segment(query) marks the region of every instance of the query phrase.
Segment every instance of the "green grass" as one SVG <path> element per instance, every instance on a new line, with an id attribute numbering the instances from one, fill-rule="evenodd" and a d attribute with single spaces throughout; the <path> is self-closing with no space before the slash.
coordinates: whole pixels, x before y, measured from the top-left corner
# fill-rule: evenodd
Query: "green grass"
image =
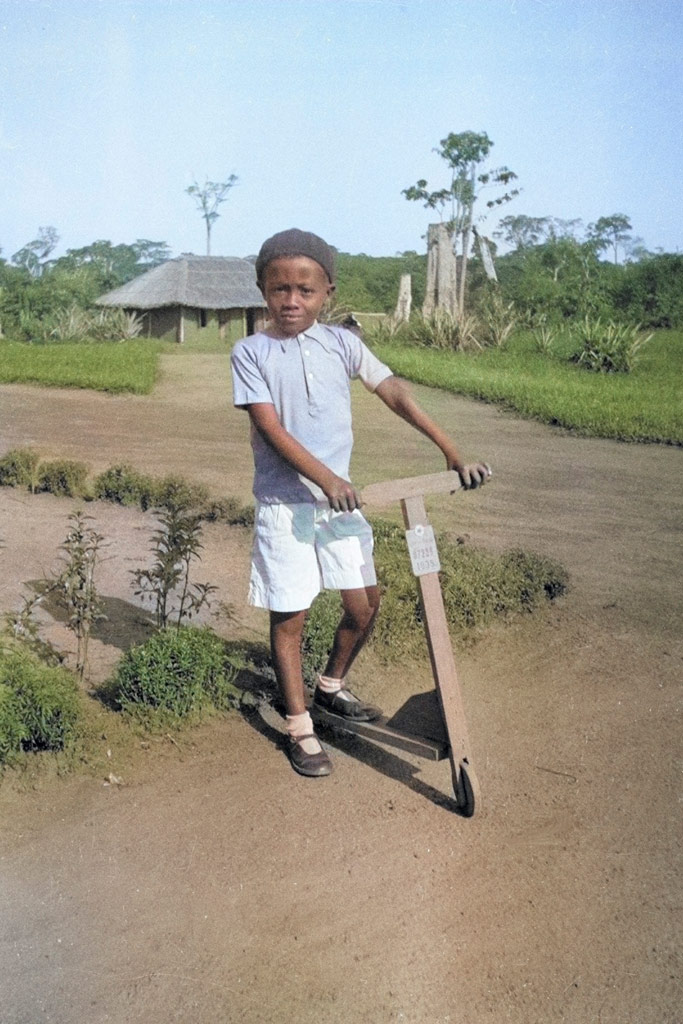
<path id="1" fill-rule="evenodd" d="M 683 332 L 660 331 L 643 350 L 641 358 L 634 370 L 629 374 L 595 373 L 568 362 L 573 346 L 569 339 L 563 339 L 552 356 L 538 354 L 529 335 L 520 332 L 504 350 L 487 350 L 477 353 L 451 353 L 398 345 L 378 345 L 374 351 L 397 374 L 415 382 L 498 404 L 524 416 L 567 428 L 583 435 L 627 440 L 683 444 Z"/>
<path id="2" fill-rule="evenodd" d="M 0 383 L 32 383 L 48 386 L 86 388 L 114 393 L 129 392 L 140 394 L 150 393 L 156 381 L 160 348 L 156 342 L 135 340 L 116 343 L 35 345 L 19 343 L 0 343 Z"/>

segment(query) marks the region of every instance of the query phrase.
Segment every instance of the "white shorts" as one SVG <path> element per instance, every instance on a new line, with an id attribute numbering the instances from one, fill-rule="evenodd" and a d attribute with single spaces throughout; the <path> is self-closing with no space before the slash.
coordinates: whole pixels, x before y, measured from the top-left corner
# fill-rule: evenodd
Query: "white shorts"
<path id="1" fill-rule="evenodd" d="M 372 557 L 373 543 L 372 529 L 359 510 L 351 512 L 335 512 L 326 503 L 256 504 L 255 527 L 252 555 L 249 604 L 274 611 L 287 612 L 307 609 L 322 589 L 339 590 L 356 589 L 376 585 L 376 575 Z"/>

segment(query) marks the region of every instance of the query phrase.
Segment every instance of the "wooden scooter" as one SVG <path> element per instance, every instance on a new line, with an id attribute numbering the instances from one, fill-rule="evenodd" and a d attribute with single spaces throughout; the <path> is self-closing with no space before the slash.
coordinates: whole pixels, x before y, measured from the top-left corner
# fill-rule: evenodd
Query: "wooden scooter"
<path id="1" fill-rule="evenodd" d="M 426 494 L 453 493 L 461 488 L 457 474 L 453 470 L 434 474 L 371 484 L 362 490 L 363 503 L 374 507 L 400 500 L 406 531 L 406 535 L 413 571 L 417 576 L 433 677 L 436 691 L 410 700 L 390 719 L 384 717 L 372 722 L 356 722 L 317 707 L 312 712 L 318 722 L 433 760 L 450 759 L 456 809 L 464 816 L 471 817 L 480 801 L 480 790 L 473 766 L 463 704 L 445 612 L 438 574 L 440 567 L 433 530 L 429 523 L 424 502 Z M 427 735 L 420 735 L 415 729 L 422 728 Z"/>

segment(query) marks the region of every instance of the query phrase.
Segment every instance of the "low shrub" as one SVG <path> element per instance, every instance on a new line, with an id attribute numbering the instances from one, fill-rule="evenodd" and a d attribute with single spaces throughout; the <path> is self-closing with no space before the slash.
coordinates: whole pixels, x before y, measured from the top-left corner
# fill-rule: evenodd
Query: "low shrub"
<path id="1" fill-rule="evenodd" d="M 119 308 L 86 310 L 74 303 L 70 306 L 60 308 L 48 315 L 38 318 L 24 318 L 22 322 L 23 332 L 38 344 L 113 342 L 136 339 L 142 331 L 143 322 L 136 315 Z"/>
<path id="2" fill-rule="evenodd" d="M 504 301 L 499 286 L 487 291 L 485 298 L 478 311 L 481 324 L 480 336 L 483 344 L 491 347 L 502 348 L 511 336 L 517 324 L 517 319 L 514 303 Z"/>
<path id="3" fill-rule="evenodd" d="M 404 330 L 404 335 L 408 342 L 419 346 L 454 351 L 465 351 L 478 350 L 483 347 L 479 339 L 481 324 L 475 316 L 466 314 L 460 317 L 445 310 L 437 308 L 430 316 L 417 315 L 411 318 Z"/>
<path id="4" fill-rule="evenodd" d="M 21 750 L 23 742 L 27 739 L 28 735 L 26 727 L 22 717 L 20 704 L 16 694 L 6 683 L 0 682 L 0 766 L 10 763 Z"/>
<path id="5" fill-rule="evenodd" d="M 542 322 L 533 327 L 532 336 L 535 350 L 544 355 L 552 355 L 559 333 L 558 327 L 553 323 Z"/>
<path id="6" fill-rule="evenodd" d="M 567 571 L 554 561 L 532 553 L 514 551 L 498 555 L 444 538 L 438 538 L 441 567 L 440 579 L 446 615 L 452 635 L 462 640 L 492 623 L 496 618 L 532 610 L 564 593 L 567 586 Z M 416 577 L 412 573 L 403 530 L 399 526 L 376 519 L 373 523 L 375 539 L 375 562 L 383 602 L 369 643 L 377 655 L 386 663 L 422 654 L 424 650 L 424 627 Z M 302 647 L 306 677 L 309 681 L 326 663 L 341 612 L 341 606 L 336 594 L 325 592 L 315 600 L 305 627 Z"/>
<path id="7" fill-rule="evenodd" d="M 229 525 L 252 526 L 254 522 L 254 505 L 242 505 L 234 496 L 225 498 L 208 501 L 201 512 L 201 518 L 208 522 L 223 522 Z"/>
<path id="8" fill-rule="evenodd" d="M 88 468 L 84 463 L 68 460 L 56 460 L 40 464 L 38 469 L 36 487 L 36 492 L 48 492 L 57 496 L 76 497 L 84 497 L 87 493 L 87 486 Z"/>
<path id="9" fill-rule="evenodd" d="M 573 332 L 581 347 L 571 360 L 590 370 L 598 372 L 612 372 L 627 373 L 632 370 L 640 356 L 642 348 L 654 337 L 652 333 L 645 335 L 642 331 L 640 325 L 628 325 L 609 322 L 605 323 L 599 318 L 592 319 L 587 316 L 579 326 L 574 328 Z"/>
<path id="10" fill-rule="evenodd" d="M 0 460 L 0 485 L 9 486 L 25 486 L 34 491 L 37 481 L 37 472 L 40 459 L 38 454 L 34 450 L 27 448 L 9 450 Z"/>
<path id="11" fill-rule="evenodd" d="M 43 750 L 56 751 L 66 749 L 79 735 L 81 720 L 81 706 L 78 688 L 74 677 L 63 668 L 44 665 L 28 652 L 17 649 L 5 649 L 0 654 L 0 689 L 2 693 L 2 723 L 0 727 L 0 749 L 8 748 L 10 754 L 19 750 L 36 751 Z"/>
<path id="12" fill-rule="evenodd" d="M 113 682 L 112 692 L 117 705 L 127 713 L 153 721 L 154 717 L 144 713 L 152 711 L 159 719 L 180 719 L 201 711 L 208 703 L 223 708 L 230 705 L 235 669 L 229 662 L 223 642 L 210 629 L 182 626 L 178 628 L 165 628 L 156 633 L 146 643 L 131 648 L 120 660 Z"/>
<path id="13" fill-rule="evenodd" d="M 94 497 L 128 506 L 143 505 L 148 506 L 153 503 L 155 492 L 153 479 L 149 476 L 140 473 L 128 464 L 116 464 L 99 475 L 94 480 L 93 489 Z"/>
<path id="14" fill-rule="evenodd" d="M 152 482 L 150 492 L 142 497 L 141 503 L 144 510 L 155 507 L 166 509 L 170 511 L 186 511 L 190 509 L 198 509 L 207 504 L 209 497 L 208 490 L 204 485 L 190 483 L 180 476 L 170 475 Z"/>
<path id="15" fill-rule="evenodd" d="M 335 632 L 341 618 L 342 608 L 340 596 L 337 591 L 323 591 L 318 595 L 311 608 L 306 621 L 302 642 L 302 662 L 304 681 L 313 686 L 317 674 L 323 671 L 330 653 Z"/>

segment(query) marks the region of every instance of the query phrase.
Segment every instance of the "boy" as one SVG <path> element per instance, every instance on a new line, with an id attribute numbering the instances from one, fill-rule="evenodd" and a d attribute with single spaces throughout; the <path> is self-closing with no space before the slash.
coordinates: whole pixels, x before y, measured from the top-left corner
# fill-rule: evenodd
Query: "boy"
<path id="1" fill-rule="evenodd" d="M 311 233 L 293 229 L 276 234 L 263 243 L 256 262 L 257 282 L 267 304 L 270 321 L 266 330 L 237 342 L 232 355 L 234 405 L 249 412 L 255 466 L 254 495 L 257 499 L 249 603 L 269 610 L 271 649 L 276 674 L 285 702 L 289 757 L 293 768 L 303 776 L 328 776 L 333 766 L 316 736 L 305 704 L 300 651 L 302 633 L 308 609 L 321 588 L 340 590 L 343 613 L 326 667 L 318 679 L 313 702 L 343 716 L 368 721 L 382 713 L 353 694 L 345 685 L 347 673 L 369 634 L 379 609 L 379 594 L 372 558 L 372 531 L 360 511 L 361 499 L 348 477 L 352 443 L 349 380 L 359 377 L 389 408 L 431 439 L 443 452 L 448 468 L 457 471 L 464 488 L 478 487 L 491 473 L 485 464 L 465 465 L 454 443 L 414 402 L 406 386 L 348 329 L 319 324 L 317 318 L 335 287 L 334 253 L 325 240 Z"/>

